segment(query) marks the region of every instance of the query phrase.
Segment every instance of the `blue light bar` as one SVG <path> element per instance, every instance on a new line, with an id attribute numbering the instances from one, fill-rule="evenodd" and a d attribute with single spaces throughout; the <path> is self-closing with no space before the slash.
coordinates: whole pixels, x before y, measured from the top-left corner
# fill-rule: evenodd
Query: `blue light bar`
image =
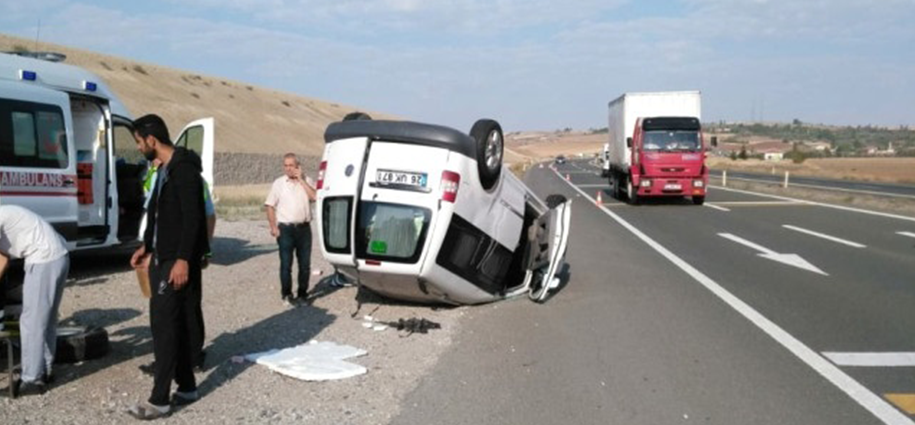
<path id="1" fill-rule="evenodd" d="M 83 86 L 84 90 L 92 92 L 95 92 L 97 89 L 97 84 L 93 82 L 85 81 L 83 81 Z"/>
<path id="2" fill-rule="evenodd" d="M 21 80 L 30 81 L 36 81 L 37 79 L 37 73 L 33 71 L 24 70 L 20 70 L 20 78 Z"/>

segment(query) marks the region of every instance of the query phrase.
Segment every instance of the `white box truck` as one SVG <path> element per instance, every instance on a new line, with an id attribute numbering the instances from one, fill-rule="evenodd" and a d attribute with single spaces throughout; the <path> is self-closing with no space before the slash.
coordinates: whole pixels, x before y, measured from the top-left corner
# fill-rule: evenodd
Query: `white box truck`
<path id="1" fill-rule="evenodd" d="M 701 205 L 705 199 L 709 170 L 704 166 L 705 148 L 701 130 L 701 96 L 699 91 L 627 93 L 609 103 L 608 118 L 608 131 L 609 137 L 606 165 L 616 199 L 627 198 L 631 204 L 637 204 L 642 197 L 657 197 L 688 196 L 696 205 Z M 712 144 L 717 144 L 713 137 Z"/>

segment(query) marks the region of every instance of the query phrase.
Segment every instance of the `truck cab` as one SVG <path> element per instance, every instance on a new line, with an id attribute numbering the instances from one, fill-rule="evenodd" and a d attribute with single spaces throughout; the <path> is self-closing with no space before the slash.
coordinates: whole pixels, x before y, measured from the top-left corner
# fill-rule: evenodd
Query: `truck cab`
<path id="1" fill-rule="evenodd" d="M 708 171 L 704 164 L 705 151 L 700 121 L 693 117 L 653 117 L 637 119 L 633 137 L 626 140 L 631 149 L 631 177 L 626 191 L 631 201 L 644 196 L 690 196 L 695 204 L 702 204 L 705 198 L 708 179 Z"/>

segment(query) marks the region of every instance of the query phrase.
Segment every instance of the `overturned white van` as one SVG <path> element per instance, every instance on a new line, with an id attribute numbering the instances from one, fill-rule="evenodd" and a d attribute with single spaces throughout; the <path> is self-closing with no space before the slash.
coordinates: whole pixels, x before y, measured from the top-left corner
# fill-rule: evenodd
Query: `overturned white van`
<path id="1" fill-rule="evenodd" d="M 503 137 L 500 125 L 492 120 L 479 120 L 468 135 L 450 128 L 414 122 L 375 121 L 358 112 L 328 126 L 325 133 L 326 146 L 319 170 L 316 214 L 319 225 L 319 241 L 324 258 L 341 272 L 371 290 L 386 296 L 407 301 L 454 304 L 478 304 L 529 292 L 531 298 L 542 301 L 559 283 L 556 277 L 562 267 L 569 234 L 570 202 L 560 195 L 550 195 L 545 203 L 502 165 Z"/>
<path id="2" fill-rule="evenodd" d="M 147 163 L 137 151 L 132 134 L 131 115 L 110 88 L 96 75 L 84 69 L 58 62 L 62 55 L 46 54 L 0 54 L 0 204 L 16 204 L 31 209 L 50 222 L 65 239 L 69 249 L 108 248 L 137 242 L 142 232 L 144 193 L 142 185 Z M 195 151 L 203 159 L 204 177 L 213 188 L 213 118 L 208 118 L 190 123 L 174 142 Z"/>

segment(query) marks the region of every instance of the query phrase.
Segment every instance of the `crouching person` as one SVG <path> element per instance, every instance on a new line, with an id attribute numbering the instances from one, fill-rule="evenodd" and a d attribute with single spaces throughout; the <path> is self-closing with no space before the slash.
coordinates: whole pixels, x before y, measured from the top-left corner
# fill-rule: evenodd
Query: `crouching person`
<path id="1" fill-rule="evenodd" d="M 0 279 L 5 272 L 10 259 L 24 259 L 25 275 L 23 285 L 23 301 L 20 319 L 20 331 L 22 351 L 21 362 L 22 371 L 20 380 L 13 384 L 18 395 L 44 394 L 51 379 L 57 338 L 57 316 L 65 281 L 69 270 L 69 258 L 67 249 L 62 238 L 49 223 L 28 209 L 13 205 L 2 205 L 0 209 Z"/>

